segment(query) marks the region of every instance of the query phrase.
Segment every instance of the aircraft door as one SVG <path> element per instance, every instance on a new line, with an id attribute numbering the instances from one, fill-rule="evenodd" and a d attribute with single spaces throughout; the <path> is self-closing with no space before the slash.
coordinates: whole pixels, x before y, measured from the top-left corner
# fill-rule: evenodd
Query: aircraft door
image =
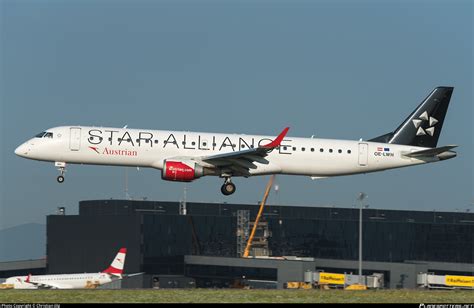
<path id="1" fill-rule="evenodd" d="M 82 128 L 72 127 L 70 129 L 70 150 L 72 151 L 76 151 L 80 150 L 81 140 L 81 129 Z"/>
<path id="2" fill-rule="evenodd" d="M 366 143 L 359 143 L 359 166 L 367 166 L 368 164 L 368 144 Z"/>

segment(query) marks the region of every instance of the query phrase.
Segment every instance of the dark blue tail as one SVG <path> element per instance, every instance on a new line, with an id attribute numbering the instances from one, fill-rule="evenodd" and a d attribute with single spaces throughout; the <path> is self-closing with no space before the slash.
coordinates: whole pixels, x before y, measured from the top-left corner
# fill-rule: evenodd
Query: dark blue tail
<path id="1" fill-rule="evenodd" d="M 418 146 L 435 148 L 437 144 L 440 135 L 444 120 L 453 91 L 454 87 L 437 87 L 431 92 L 415 110 L 405 120 L 396 130 L 390 133 L 374 138 L 368 141 L 378 142 Z"/>

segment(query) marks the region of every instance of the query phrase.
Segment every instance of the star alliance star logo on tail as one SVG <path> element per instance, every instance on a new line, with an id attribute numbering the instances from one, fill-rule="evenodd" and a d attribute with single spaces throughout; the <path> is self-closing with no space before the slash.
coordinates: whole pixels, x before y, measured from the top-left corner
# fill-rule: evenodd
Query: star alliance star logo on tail
<path id="1" fill-rule="evenodd" d="M 414 125 L 418 130 L 417 129 L 416 135 L 419 136 L 428 135 L 433 136 L 435 131 L 435 127 L 434 126 L 438 123 L 437 119 L 428 115 L 427 111 L 426 111 L 422 113 L 418 119 L 413 119 L 412 121 Z M 429 122 L 427 126 L 423 127 L 423 122 Z"/>

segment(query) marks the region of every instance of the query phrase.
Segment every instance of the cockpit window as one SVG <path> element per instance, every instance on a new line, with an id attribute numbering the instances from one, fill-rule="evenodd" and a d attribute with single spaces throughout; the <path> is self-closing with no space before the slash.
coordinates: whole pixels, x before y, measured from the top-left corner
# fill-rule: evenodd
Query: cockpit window
<path id="1" fill-rule="evenodd" d="M 39 138 L 53 138 L 53 133 L 51 132 L 42 132 L 38 134 L 34 137 Z"/>

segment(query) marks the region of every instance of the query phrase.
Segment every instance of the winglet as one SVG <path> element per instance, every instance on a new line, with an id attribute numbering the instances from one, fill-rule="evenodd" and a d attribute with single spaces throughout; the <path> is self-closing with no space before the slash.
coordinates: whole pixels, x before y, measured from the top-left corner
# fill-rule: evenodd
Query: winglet
<path id="1" fill-rule="evenodd" d="M 31 278 L 31 272 L 27 277 L 25 281 L 25 282 L 29 283 Z"/>
<path id="2" fill-rule="evenodd" d="M 267 148 L 271 149 L 275 148 L 279 146 L 286 135 L 289 129 L 289 127 L 286 127 L 273 141 L 268 144 L 261 146 L 263 148 Z"/>

